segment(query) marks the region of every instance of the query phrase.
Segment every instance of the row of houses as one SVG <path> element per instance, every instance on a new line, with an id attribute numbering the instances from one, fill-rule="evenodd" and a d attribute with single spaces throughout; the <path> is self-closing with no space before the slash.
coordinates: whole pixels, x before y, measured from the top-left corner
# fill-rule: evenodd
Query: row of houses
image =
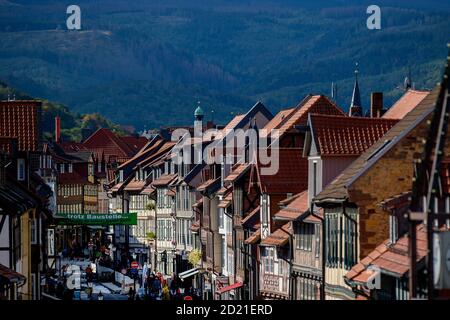
<path id="1" fill-rule="evenodd" d="M 82 142 L 78 143 L 60 140 L 60 118 L 55 118 L 55 139 L 51 141 L 44 141 L 41 128 L 42 102 L 34 100 L 9 100 L 0 102 L 0 291 L 0 299 L 38 300 L 43 298 L 48 276 L 58 274 L 58 263 L 64 250 L 71 246 L 73 240 L 82 245 L 87 243 L 95 234 L 100 237 L 107 237 L 108 229 L 102 226 L 58 225 L 58 216 L 71 213 L 85 214 L 92 213 L 109 213 L 109 199 L 105 188 L 112 179 L 114 170 L 122 163 L 134 156 L 147 142 L 147 138 L 132 136 L 118 136 L 107 129 L 99 129 Z"/>
<path id="2" fill-rule="evenodd" d="M 404 299 L 447 295 L 449 272 L 431 265 L 432 255 L 445 264 L 444 249 L 429 253 L 433 237 L 438 236 L 443 247 L 447 242 L 450 208 L 447 127 L 448 69 L 442 81 L 433 91 L 415 89 L 405 80 L 405 93 L 391 106 L 385 109 L 382 92 L 372 92 L 370 108 L 364 113 L 356 75 L 349 113 L 345 113 L 332 98 L 322 95 L 308 95 L 297 105 L 274 114 L 259 101 L 247 112 L 236 116 L 223 127 L 206 120 L 201 106 L 195 110 L 193 126 L 167 127 L 154 134 L 143 136 L 119 136 L 107 129 L 99 129 L 80 142 L 62 141 L 59 117 L 55 119 L 55 140 L 44 142 L 40 126 L 41 105 L 39 101 L 1 101 L 0 109 L 0 295 L 9 299 L 42 299 L 46 275 L 57 272 L 58 260 L 74 242 L 84 246 L 94 237 L 112 245 L 116 266 L 128 266 L 133 260 L 167 276 L 177 273 L 186 285 L 196 287 L 206 299 L 244 300 L 252 299 L 314 300 L 319 299 Z M 57 222 L 69 214 L 94 214 L 136 214 L 136 223 L 107 226 Z M 432 274 L 437 280 L 429 281 Z"/>
<path id="3" fill-rule="evenodd" d="M 247 113 L 236 116 L 223 127 L 203 123 L 204 114 L 199 106 L 194 112 L 194 126 L 185 128 L 182 134 L 173 129 L 171 139 L 158 134 L 131 159 L 118 167 L 108 192 L 112 198 L 110 211 L 122 213 L 137 211 L 140 219 L 136 228 L 123 227 L 114 234 L 125 236 L 128 247 L 147 236 L 147 258 L 153 269 L 167 275 L 175 273 L 201 291 L 205 299 L 287 299 L 302 300 L 325 299 L 405 299 L 409 297 L 409 245 L 410 224 L 409 213 L 415 176 L 430 130 L 430 121 L 449 90 L 446 79 L 432 91 L 416 90 L 406 80 L 404 95 L 389 108 L 384 108 L 382 92 L 371 93 L 371 108 L 364 114 L 356 76 L 349 114 L 345 113 L 333 100 L 323 95 L 308 95 L 295 107 L 282 110 L 274 115 L 259 101 Z M 416 260 L 414 275 L 418 297 L 427 296 L 424 260 L 427 256 L 427 232 L 423 224 L 417 224 Z M 442 177 L 449 176 L 443 159 Z M 369 283 L 375 276 L 377 280 L 374 289 Z M 442 203 L 448 212 L 447 194 Z M 200 153 L 203 157 L 201 161 L 194 161 Z"/>

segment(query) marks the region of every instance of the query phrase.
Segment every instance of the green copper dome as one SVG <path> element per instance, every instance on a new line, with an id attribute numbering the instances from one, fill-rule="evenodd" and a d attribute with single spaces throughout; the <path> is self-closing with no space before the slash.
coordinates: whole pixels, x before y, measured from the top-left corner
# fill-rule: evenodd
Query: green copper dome
<path id="1" fill-rule="evenodd" d="M 196 117 L 199 116 L 204 116 L 204 113 L 201 107 L 199 106 L 198 106 L 195 111 L 194 114 Z"/>

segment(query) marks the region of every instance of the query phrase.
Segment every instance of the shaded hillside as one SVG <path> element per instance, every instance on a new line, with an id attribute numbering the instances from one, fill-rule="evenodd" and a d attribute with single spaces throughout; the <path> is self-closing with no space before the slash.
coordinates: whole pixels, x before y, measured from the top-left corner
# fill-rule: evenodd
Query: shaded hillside
<path id="1" fill-rule="evenodd" d="M 445 44 L 449 41 L 450 20 L 449 5 L 436 1 L 428 2 L 425 9 L 422 1 L 379 1 L 382 11 L 382 29 L 374 31 L 366 28 L 366 7 L 369 2 L 332 0 L 324 1 L 263 0 L 239 1 L 234 0 L 192 1 L 173 0 L 143 1 L 104 0 L 100 1 L 78 1 L 82 11 L 82 31 L 67 31 L 65 27 L 65 9 L 69 3 L 58 1 L 0 1 L 0 79 L 33 95 L 60 102 L 77 112 L 89 113 L 97 112 L 120 124 L 133 125 L 138 129 L 190 123 L 197 101 L 201 100 L 208 117 L 220 122 L 229 118 L 230 113 L 243 112 L 260 99 L 274 111 L 297 104 L 307 93 L 329 93 L 332 80 L 338 84 L 338 104 L 347 109 L 350 100 L 355 62 L 359 62 L 364 107 L 368 108 L 370 91 L 385 91 L 387 106 L 400 96 L 401 90 L 397 89 L 410 69 L 416 86 L 430 89 L 439 78 L 446 54 Z"/>

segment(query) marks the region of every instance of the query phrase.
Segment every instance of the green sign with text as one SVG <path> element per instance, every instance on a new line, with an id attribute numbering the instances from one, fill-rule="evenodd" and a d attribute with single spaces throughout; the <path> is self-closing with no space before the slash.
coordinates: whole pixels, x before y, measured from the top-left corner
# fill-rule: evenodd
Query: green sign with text
<path id="1" fill-rule="evenodd" d="M 54 217 L 58 225 L 137 225 L 137 213 L 73 213 L 59 213 Z"/>

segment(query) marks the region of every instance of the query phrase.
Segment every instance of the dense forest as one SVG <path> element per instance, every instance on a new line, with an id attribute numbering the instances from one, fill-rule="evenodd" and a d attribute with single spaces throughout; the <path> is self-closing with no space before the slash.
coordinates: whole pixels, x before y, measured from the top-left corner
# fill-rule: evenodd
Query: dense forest
<path id="1" fill-rule="evenodd" d="M 61 120 L 61 139 L 68 141 L 82 141 L 82 129 L 88 129 L 89 132 L 93 132 L 99 128 L 108 128 L 120 135 L 124 135 L 126 133 L 121 126 L 113 123 L 98 113 L 90 114 L 79 114 L 71 112 L 68 107 L 59 103 L 53 103 L 47 100 L 42 100 L 42 110 L 41 117 L 42 133 L 45 139 L 54 139 L 54 120 L 56 116 L 59 116 Z M 18 100 L 21 99 L 35 99 L 35 98 L 14 88 L 9 87 L 6 83 L 0 82 L 0 100 L 14 99 Z"/>
<path id="2" fill-rule="evenodd" d="M 376 1 L 382 10 L 382 30 L 368 30 L 366 25 L 368 1 L 220 0 L 203 1 L 163 0 L 145 1 L 101 0 L 77 0 L 81 10 L 81 30 L 66 30 L 66 16 L 67 1 L 29 0 L 0 0 L 0 79 L 9 85 L 36 97 L 58 102 L 58 112 L 71 113 L 63 104 L 78 113 L 98 113 L 119 124 L 132 125 L 139 129 L 190 123 L 197 101 L 201 101 L 208 117 L 223 123 L 236 113 L 245 111 L 259 99 L 274 111 L 294 105 L 309 93 L 329 94 L 332 81 L 338 84 L 338 102 L 344 109 L 348 108 L 354 76 L 355 62 L 359 63 L 361 89 L 364 107 L 368 108 L 370 91 L 384 91 L 387 107 L 402 94 L 401 84 L 410 71 L 416 88 L 431 88 L 439 78 L 444 64 L 450 27 L 450 5 L 439 1 Z"/>

